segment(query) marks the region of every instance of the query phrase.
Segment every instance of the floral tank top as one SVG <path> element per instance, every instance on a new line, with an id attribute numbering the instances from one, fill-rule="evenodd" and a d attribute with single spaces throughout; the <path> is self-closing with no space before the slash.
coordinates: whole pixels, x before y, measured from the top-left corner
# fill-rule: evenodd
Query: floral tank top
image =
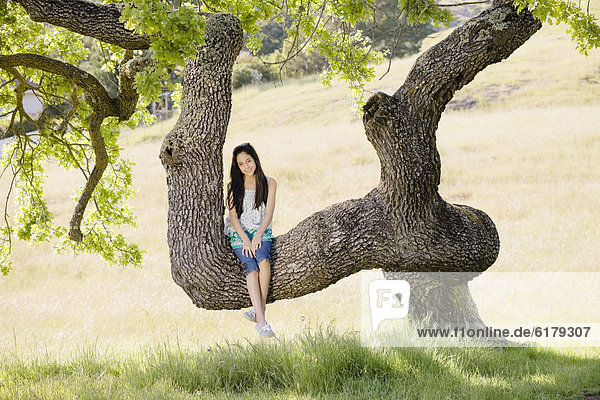
<path id="1" fill-rule="evenodd" d="M 246 189 L 244 195 L 242 214 L 239 217 L 239 222 L 251 241 L 264 219 L 265 216 L 266 206 L 264 202 L 258 209 L 254 208 L 255 198 L 255 189 Z M 224 232 L 230 239 L 230 243 L 233 248 L 239 248 L 243 247 L 243 241 L 232 225 L 228 215 L 225 219 L 225 227 Z M 272 238 L 272 220 L 263 234 L 261 239 L 264 241 L 270 241 Z"/>

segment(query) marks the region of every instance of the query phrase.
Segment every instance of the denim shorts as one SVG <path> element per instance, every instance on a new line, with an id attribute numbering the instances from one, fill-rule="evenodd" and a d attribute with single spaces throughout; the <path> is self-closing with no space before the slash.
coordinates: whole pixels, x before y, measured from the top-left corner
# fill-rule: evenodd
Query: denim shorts
<path id="1" fill-rule="evenodd" d="M 248 275 L 253 271 L 259 271 L 258 264 L 264 260 L 270 261 L 271 240 L 263 240 L 260 247 L 256 249 L 255 253 L 256 257 L 244 255 L 242 253 L 243 248 L 233 248 L 234 253 L 240 260 L 245 267 L 246 275 Z"/>

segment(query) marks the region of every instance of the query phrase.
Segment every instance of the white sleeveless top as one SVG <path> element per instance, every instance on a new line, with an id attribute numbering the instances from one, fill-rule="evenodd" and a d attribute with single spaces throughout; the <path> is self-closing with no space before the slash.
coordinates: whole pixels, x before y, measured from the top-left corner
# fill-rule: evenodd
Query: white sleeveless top
<path id="1" fill-rule="evenodd" d="M 242 214 L 238 218 L 241 225 L 245 232 L 252 238 L 260 226 L 265 216 L 266 206 L 264 202 L 259 208 L 254 208 L 256 189 L 245 189 Z M 232 246 L 234 241 L 237 243 L 239 236 L 233 227 L 230 220 L 229 215 L 225 219 L 225 227 L 224 234 L 232 239 Z M 262 236 L 262 240 L 270 240 L 272 237 L 272 219 Z M 270 178 L 267 177 L 267 183 Z"/>

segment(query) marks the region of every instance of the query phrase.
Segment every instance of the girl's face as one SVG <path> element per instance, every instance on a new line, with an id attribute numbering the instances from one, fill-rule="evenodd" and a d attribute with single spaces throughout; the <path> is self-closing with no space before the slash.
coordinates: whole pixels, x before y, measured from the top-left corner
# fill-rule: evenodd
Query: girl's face
<path id="1" fill-rule="evenodd" d="M 247 176 L 253 176 L 256 169 L 256 165 L 254 160 L 248 153 L 244 152 L 240 152 L 236 158 L 238 165 L 243 174 Z"/>

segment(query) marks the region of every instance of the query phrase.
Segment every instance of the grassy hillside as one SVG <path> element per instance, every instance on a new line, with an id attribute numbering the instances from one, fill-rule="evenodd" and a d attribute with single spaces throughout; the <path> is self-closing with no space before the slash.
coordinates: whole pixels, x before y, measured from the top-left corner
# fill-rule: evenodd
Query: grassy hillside
<path id="1" fill-rule="evenodd" d="M 172 347 L 196 348 L 199 353 L 216 342 L 247 340 L 251 350 L 257 345 L 253 327 L 242 319 L 239 311 L 210 311 L 197 309 L 171 279 L 166 234 L 167 192 L 164 171 L 158 159 L 160 139 L 175 121 L 123 134 L 124 154 L 136 163 L 133 181 L 138 193 L 132 204 L 138 216 L 140 229 L 124 232 L 147 251 L 143 270 L 109 268 L 95 256 L 61 256 L 53 254 L 49 244 L 32 247 L 15 242 L 13 272 L 0 279 L 0 349 L 8 368 L 0 371 L 0 382 L 8 378 L 25 391 L 33 380 L 39 386 L 64 388 L 65 399 L 78 387 L 90 396 L 100 392 L 95 382 L 118 394 L 121 378 L 150 397 L 190 398 L 186 372 L 197 369 L 203 359 L 192 351 L 150 360 L 155 343 L 170 342 Z M 585 58 L 577 54 L 572 43 L 559 27 L 545 27 L 505 62 L 489 67 L 455 97 L 476 100 L 473 109 L 445 112 L 437 134 L 443 169 L 440 192 L 447 201 L 471 205 L 487 212 L 496 223 L 503 247 L 492 271 L 599 271 L 600 213 L 600 51 Z M 265 171 L 280 182 L 274 222 L 275 234 L 282 234 L 308 216 L 334 202 L 362 196 L 378 184 L 379 166 L 376 154 L 364 135 L 361 121 L 351 113 L 344 85 L 322 88 L 316 77 L 270 86 L 244 88 L 234 93 L 232 118 L 224 152 L 227 172 L 233 146 L 248 140 L 257 148 Z M 598 350 L 535 351 L 519 349 L 502 352 L 446 350 L 433 354 L 416 351 L 375 357 L 373 364 L 384 363 L 383 374 L 368 371 L 362 380 L 350 374 L 351 386 L 366 391 L 391 380 L 413 385 L 414 392 L 394 392 L 400 397 L 428 390 L 439 395 L 448 383 L 448 398 L 461 398 L 468 388 L 480 398 L 509 398 L 512 389 L 523 387 L 524 398 L 554 398 L 580 394 L 577 388 L 590 389 L 598 379 Z M 307 327 L 330 322 L 341 331 L 355 331 L 360 324 L 359 299 L 347 293 L 355 293 L 362 274 L 353 275 L 318 293 L 269 305 L 267 316 L 277 334 L 293 339 Z M 83 178 L 50 165 L 47 181 L 48 203 L 58 222 L 67 225 L 75 205 L 70 197 Z M 499 304 L 507 304 L 507 291 L 484 286 L 472 291 L 485 321 L 493 320 Z M 402 82 L 416 57 L 395 61 L 386 77 L 369 85 L 367 95 L 380 90 L 392 94 Z M 259 392 L 263 382 L 249 371 L 241 378 L 228 368 L 232 357 L 222 354 L 218 380 L 243 381 L 242 387 Z M 322 389 L 291 389 L 289 371 L 274 375 L 281 390 L 294 398 L 310 397 Z M 265 368 L 284 368 L 299 357 L 290 345 L 280 349 L 288 360 L 262 358 Z M 512 287 L 511 298 L 516 304 L 527 304 L 526 297 L 546 292 Z M 78 349 L 98 351 L 89 364 L 74 362 L 69 355 Z M 40 366 L 24 366 L 18 359 L 37 356 Z M 172 368 L 172 377 L 159 379 L 151 371 Z M 334 383 L 331 397 L 345 398 L 343 391 Z M 120 360 L 123 354 L 138 354 L 143 360 Z M 0 396 L 10 397 L 10 389 L 0 384 Z M 574 310 L 578 313 L 597 312 L 597 307 Z M 298 371 L 319 375 L 319 368 Z M 93 361 L 114 352 L 120 356 Z M 447 377 L 435 384 L 440 371 Z M 378 67 L 379 76 L 383 75 L 387 66 Z M 563 365 L 557 372 L 552 372 L 553 365 Z M 529 370 L 511 370 L 516 365 Z"/>

